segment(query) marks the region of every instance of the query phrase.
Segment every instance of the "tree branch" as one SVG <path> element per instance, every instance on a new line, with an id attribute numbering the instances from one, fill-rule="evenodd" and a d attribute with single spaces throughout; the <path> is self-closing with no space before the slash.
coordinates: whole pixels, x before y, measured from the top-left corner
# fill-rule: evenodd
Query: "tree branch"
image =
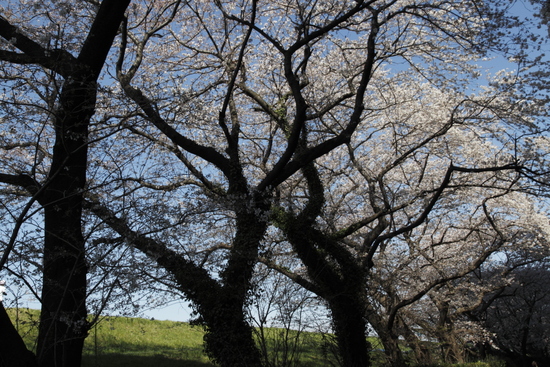
<path id="1" fill-rule="evenodd" d="M 64 77 L 67 77 L 72 74 L 79 64 L 76 58 L 66 51 L 57 49 L 53 50 L 48 50 L 19 31 L 18 28 L 9 23 L 6 19 L 0 16 L 0 35 L 18 49 L 24 53 L 20 54 L 14 52 L 4 51 L 0 51 L 0 60 L 21 64 L 38 64 L 46 68 L 58 73 Z"/>

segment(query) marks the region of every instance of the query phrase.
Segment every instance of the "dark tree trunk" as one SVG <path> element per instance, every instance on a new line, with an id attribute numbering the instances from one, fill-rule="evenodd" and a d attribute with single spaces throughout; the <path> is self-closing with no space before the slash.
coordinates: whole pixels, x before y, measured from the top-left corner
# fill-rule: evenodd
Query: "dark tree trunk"
<path id="1" fill-rule="evenodd" d="M 305 266 L 314 289 L 310 289 L 327 302 L 330 309 L 334 331 L 338 345 L 339 354 L 345 367 L 370 367 L 369 351 L 370 346 L 366 339 L 365 303 L 363 297 L 367 284 L 365 271 L 344 246 L 332 237 L 315 228 L 315 218 L 320 215 L 324 202 L 324 191 L 316 169 L 312 163 L 301 169 L 308 182 L 310 197 L 307 204 L 301 213 L 297 216 L 281 209 L 275 221 L 282 230 Z"/>
<path id="2" fill-rule="evenodd" d="M 237 229 L 225 269 L 221 272 L 219 280 L 212 278 L 207 269 L 195 263 L 163 243 L 134 232 L 123 219 L 117 218 L 116 214 L 101 205 L 91 204 L 87 207 L 122 236 L 126 237 L 135 247 L 152 258 L 163 268 L 173 275 L 180 291 L 195 305 L 199 318 L 197 322 L 205 327 L 205 351 L 215 362 L 224 367 L 258 367 L 262 365 L 260 352 L 255 344 L 251 327 L 245 320 L 245 309 L 251 287 L 251 279 L 257 259 L 259 246 L 267 227 L 267 223 L 259 219 L 251 207 L 249 211 L 237 212 Z M 267 205 L 262 204 L 258 209 L 267 210 Z"/>
<path id="3" fill-rule="evenodd" d="M 343 251 L 335 255 L 342 263 L 338 265 L 325 260 L 317 249 L 328 249 L 333 248 L 336 253 L 338 244 L 323 236 L 320 232 L 302 225 L 300 220 L 293 220 L 288 222 L 286 229 L 287 238 L 296 250 L 301 260 L 307 266 L 308 272 L 317 290 L 316 294 L 326 300 L 331 311 L 331 316 L 338 347 L 339 354 L 344 367 L 366 367 L 370 365 L 369 354 L 371 348 L 366 339 L 365 305 L 363 301 L 364 290 L 366 283 L 362 269 L 346 260 L 347 256 Z"/>
<path id="4" fill-rule="evenodd" d="M 83 344 L 88 332 L 86 301 L 86 282 L 87 268 L 85 258 L 85 243 L 82 232 L 83 193 L 85 189 L 88 151 L 88 127 L 95 110 L 97 91 L 96 81 L 99 75 L 130 0 L 107 0 L 103 1 L 78 58 L 75 62 L 74 72 L 66 76 L 66 81 L 60 96 L 60 107 L 55 116 L 56 139 L 53 151 L 52 165 L 41 203 L 44 207 L 45 227 L 42 303 L 37 351 L 37 356 L 41 367 L 75 367 L 81 364 Z"/>
<path id="5" fill-rule="evenodd" d="M 421 341 L 410 327 L 398 317 L 398 324 L 401 331 L 409 347 L 413 350 L 417 364 L 422 365 L 429 365 L 433 364 L 433 360 L 429 349 L 426 344 Z"/>
<path id="6" fill-rule="evenodd" d="M 338 345 L 339 354 L 342 359 L 343 365 L 347 367 L 360 367 L 369 366 L 369 352 L 371 348 L 366 338 L 365 333 L 366 327 L 363 308 L 360 302 L 354 296 L 346 295 L 338 295 L 329 301 L 329 307 L 331 311 L 334 331 Z"/>
<path id="7" fill-rule="evenodd" d="M 0 366 L 5 367 L 38 367 L 36 359 L 33 353 L 28 350 L 24 342 L 13 325 L 1 301 L 0 303 Z"/>
<path id="8" fill-rule="evenodd" d="M 44 233 L 42 303 L 37 349 L 37 359 L 40 367 L 80 367 L 84 340 L 88 333 L 86 302 L 86 281 L 85 242 L 83 237 L 81 219 L 86 178 L 88 147 L 88 127 L 95 110 L 97 91 L 96 83 L 130 0 L 103 0 L 77 59 L 64 51 L 57 51 L 51 59 L 41 57 L 41 65 L 56 71 L 66 79 L 60 94 L 59 106 L 53 114 L 55 134 L 55 141 L 49 174 L 38 200 L 44 209 Z M 1 30 L 3 37 L 20 37 L 21 51 L 34 54 L 47 54 L 39 45 L 21 35 L 16 28 L 4 21 Z"/>
<path id="9" fill-rule="evenodd" d="M 447 363 L 464 363 L 464 349 L 462 345 L 460 345 L 453 333 L 454 329 L 454 325 L 449 315 L 449 303 L 445 301 L 441 302 L 435 302 L 439 312 L 439 317 L 435 332 L 441 346 L 441 351 L 442 359 Z"/>
<path id="10" fill-rule="evenodd" d="M 384 352 L 390 365 L 393 367 L 402 367 L 407 366 L 400 348 L 398 344 L 397 335 L 389 330 L 385 319 L 378 314 L 376 310 L 369 309 L 366 314 L 367 319 L 370 324 L 377 333 L 384 348 Z"/>
<path id="11" fill-rule="evenodd" d="M 56 138 L 49 181 L 44 192 L 43 204 L 45 221 L 42 300 L 37 356 L 41 366 L 80 366 L 83 344 L 88 332 L 86 302 L 86 282 L 85 243 L 82 232 L 82 194 L 85 188 L 86 178 L 88 126 L 95 102 L 96 86 L 85 78 L 66 83 L 61 94 L 61 107 L 55 122 Z"/>
<path id="12" fill-rule="evenodd" d="M 377 332 L 379 336 L 384 347 L 384 350 L 389 362 L 392 367 L 401 367 L 408 366 L 404 359 L 396 337 L 392 335 L 387 331 L 383 331 L 380 333 Z"/>
<path id="13" fill-rule="evenodd" d="M 243 308 L 237 304 L 221 303 L 218 312 L 211 310 L 218 315 L 206 315 L 205 320 L 208 318 L 206 322 L 205 349 L 208 355 L 222 367 L 258 367 L 262 366 L 261 357 L 258 349 L 254 342 L 252 328 L 244 319 L 243 314 Z"/>
<path id="14" fill-rule="evenodd" d="M 70 208 L 60 199 L 60 203 L 52 204 L 45 208 L 45 228 L 44 263 L 42 303 L 37 354 L 41 366 L 80 366 L 83 344 L 88 332 L 86 304 L 86 266 L 84 256 L 84 243 L 80 229 L 81 225 L 78 206 Z"/>
<path id="15" fill-rule="evenodd" d="M 244 319 L 246 303 L 251 289 L 251 280 L 257 259 L 259 246 L 267 228 L 267 223 L 261 220 L 248 207 L 237 211 L 236 232 L 232 250 L 228 263 L 221 275 L 223 284 L 221 294 L 209 293 L 206 297 L 218 299 L 209 309 L 202 307 L 202 313 L 207 329 L 205 340 L 207 353 L 223 367 L 253 367 L 262 365 L 261 354 L 254 341 L 252 328 Z M 262 210 L 267 210 L 267 206 L 260 204 Z"/>

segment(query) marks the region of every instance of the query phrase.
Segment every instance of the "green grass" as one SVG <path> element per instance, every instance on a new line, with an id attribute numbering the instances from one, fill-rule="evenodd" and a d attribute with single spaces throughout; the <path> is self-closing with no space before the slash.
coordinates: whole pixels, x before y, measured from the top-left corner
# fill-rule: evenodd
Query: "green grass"
<path id="1" fill-rule="evenodd" d="M 214 366 L 203 352 L 203 337 L 204 333 L 201 327 L 191 325 L 181 322 L 150 320 L 138 318 L 116 317 L 104 317 L 91 329 L 85 343 L 83 355 L 83 367 L 122 367 L 126 366 L 139 367 L 171 367 L 176 366 L 201 367 Z M 299 343 L 296 354 L 300 361 L 295 366 L 306 367 L 332 366 L 327 357 L 321 352 L 322 338 L 319 334 L 302 332 L 300 336 Z M 20 310 L 11 309 L 7 310 L 30 350 L 34 348 L 34 343 L 36 339 L 39 314 L 37 310 L 20 309 Z M 267 329 L 268 348 L 272 350 L 277 349 L 277 339 L 281 331 L 276 329 Z M 279 361 L 284 357 L 279 353 Z"/>
<path id="2" fill-rule="evenodd" d="M 149 320 L 136 318 L 116 317 L 108 317 L 103 319 L 91 329 L 85 344 L 83 367 L 104 366 L 153 366 L 157 367 L 186 366 L 213 366 L 203 352 L 202 344 L 203 332 L 200 327 L 192 327 L 187 323 L 168 321 Z"/>
<path id="3" fill-rule="evenodd" d="M 214 366 L 203 353 L 203 328 L 181 322 L 150 320 L 137 318 L 117 317 L 103 317 L 90 331 L 85 343 L 83 358 L 83 367 L 182 367 L 203 367 Z M 301 332 L 299 336 L 295 357 L 295 367 L 315 367 L 334 366 L 334 358 L 325 346 L 330 336 L 313 333 Z M 35 310 L 21 309 L 8 309 L 8 313 L 30 349 L 34 349 L 34 342 L 36 338 L 39 312 Z M 264 329 L 272 362 L 279 366 L 285 355 L 281 351 L 281 342 L 285 336 L 283 329 Z M 382 367 L 386 365 L 384 353 L 379 350 L 383 348 L 377 338 L 368 338 L 374 350 L 371 355 L 373 366 Z M 501 364 L 479 362 L 451 366 L 454 367 L 503 367 Z M 289 338 L 296 338 L 296 331 L 290 331 Z M 279 349 L 278 355 L 272 352 Z"/>
<path id="4" fill-rule="evenodd" d="M 193 327 L 187 323 L 122 317 L 103 317 L 90 331 L 85 343 L 83 354 L 83 367 L 122 367 L 126 366 L 139 367 L 172 367 L 177 366 L 202 367 L 213 366 L 203 352 L 202 342 L 204 333 L 200 327 Z M 34 343 L 36 339 L 39 313 L 37 310 L 22 309 L 17 310 L 9 308 L 8 312 L 19 332 L 23 336 L 28 348 L 34 350 Z"/>

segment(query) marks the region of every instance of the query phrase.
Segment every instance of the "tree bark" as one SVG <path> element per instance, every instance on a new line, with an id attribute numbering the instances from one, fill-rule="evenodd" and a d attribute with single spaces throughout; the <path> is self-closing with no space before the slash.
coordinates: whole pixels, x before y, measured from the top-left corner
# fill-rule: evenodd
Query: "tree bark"
<path id="1" fill-rule="evenodd" d="M 207 269 L 195 263 L 173 249 L 168 245 L 135 232 L 129 227 L 127 222 L 99 203 L 87 202 L 87 207 L 115 231 L 127 239 L 130 244 L 157 262 L 157 264 L 173 275 L 180 291 L 195 305 L 199 318 L 196 322 L 206 327 L 205 346 L 207 354 L 222 367 L 257 367 L 263 365 L 260 353 L 255 344 L 251 326 L 246 322 L 244 311 L 251 287 L 251 279 L 257 259 L 259 246 L 268 224 L 257 216 L 253 208 L 237 211 L 236 232 L 225 269 L 221 272 L 219 280 L 211 277 Z M 267 210 L 267 204 L 263 203 L 255 207 L 263 211 Z M 250 199 L 243 202 L 250 203 Z"/>
<path id="2" fill-rule="evenodd" d="M 452 321 L 450 318 L 449 304 L 447 301 L 439 302 L 436 301 L 435 304 L 439 311 L 439 318 L 436 327 L 435 333 L 440 343 L 442 356 L 443 360 L 447 363 L 464 363 L 464 351 L 463 346 L 458 344 L 453 332 L 454 326 Z"/>
<path id="3" fill-rule="evenodd" d="M 42 302 L 37 353 L 41 366 L 80 366 L 84 340 L 88 331 L 86 303 L 86 277 L 87 271 L 84 256 L 85 248 L 81 230 L 79 207 L 73 203 L 79 199 L 74 193 L 72 198 L 51 203 L 45 209 L 45 225 L 44 260 Z"/>
<path id="4" fill-rule="evenodd" d="M 38 367 L 36 359 L 33 353 L 28 350 L 24 342 L 11 321 L 1 301 L 0 303 L 0 365 L 3 367 Z"/>
<path id="5" fill-rule="evenodd" d="M 363 308 L 360 302 L 352 295 L 343 294 L 335 297 L 328 302 L 332 317 L 334 330 L 338 345 L 339 354 L 342 359 L 343 365 L 347 367 L 362 367 L 370 365 L 369 354 L 371 347 L 367 340 L 365 335 L 366 327 L 364 316 Z"/>
<path id="6" fill-rule="evenodd" d="M 338 345 L 339 354 L 345 367 L 366 367 L 370 365 L 369 353 L 371 348 L 366 339 L 365 305 L 362 299 L 366 282 L 363 270 L 350 263 L 337 265 L 323 258 L 317 248 L 327 249 L 332 246 L 339 246 L 335 243 L 328 245 L 322 243 L 331 241 L 327 237 L 321 238 L 322 234 L 309 227 L 300 220 L 288 220 L 284 230 L 289 241 L 296 251 L 302 262 L 306 265 L 310 277 L 318 290 L 317 295 L 327 301 L 331 314 L 334 331 Z"/>
<path id="7" fill-rule="evenodd" d="M 67 81 L 62 91 L 60 101 L 61 107 L 55 122 L 56 137 L 49 180 L 41 201 L 44 206 L 44 244 L 42 302 L 37 353 L 41 366 L 80 366 L 83 343 L 88 331 L 86 303 L 86 280 L 87 268 L 85 260 L 85 243 L 82 231 L 82 194 L 85 188 L 86 178 L 88 127 L 95 103 L 96 89 L 92 79 L 85 72 L 79 79 L 74 78 L 72 82 Z"/>
<path id="8" fill-rule="evenodd" d="M 258 218 L 250 209 L 237 210 L 237 230 L 228 263 L 221 275 L 223 284 L 221 294 L 209 293 L 204 296 L 217 299 L 209 308 L 201 307 L 207 331 L 205 338 L 206 350 L 211 357 L 223 367 L 253 367 L 262 365 L 261 354 L 254 341 L 252 328 L 246 321 L 244 317 L 246 304 L 251 287 L 251 280 L 258 255 L 259 246 L 267 228 L 267 223 Z"/>
<path id="9" fill-rule="evenodd" d="M 429 348 L 421 341 L 410 327 L 400 318 L 398 318 L 398 326 L 408 345 L 412 349 L 414 353 L 417 364 L 422 365 L 429 365 L 433 364 L 433 360 Z"/>
<path id="10" fill-rule="evenodd" d="M 86 303 L 86 282 L 87 268 L 85 260 L 85 244 L 81 221 L 83 205 L 83 193 L 85 189 L 88 152 L 88 127 L 95 110 L 97 91 L 97 81 L 130 0 L 103 0 L 77 59 L 62 49 L 51 53 L 25 35 L 3 18 L 0 23 L 0 35 L 6 39 L 15 38 L 17 46 L 27 58 L 22 63 L 32 60 L 39 65 L 57 72 L 66 79 L 59 98 L 59 107 L 52 114 L 55 136 L 51 167 L 42 191 L 37 199 L 44 209 L 44 231 L 42 305 L 37 346 L 37 360 L 40 367 L 80 367 L 84 340 L 88 331 Z M 16 59 L 10 61 L 17 63 Z"/>
<path id="11" fill-rule="evenodd" d="M 390 365 L 393 367 L 402 367 L 407 366 L 400 348 L 398 344 L 397 336 L 392 332 L 388 328 L 386 320 L 374 310 L 370 309 L 366 314 L 367 320 L 377 333 L 384 348 L 384 352 Z"/>
<path id="12" fill-rule="evenodd" d="M 318 296 L 326 300 L 331 311 L 332 321 L 337 342 L 339 354 L 345 367 L 370 367 L 370 346 L 366 339 L 365 303 L 363 299 L 367 283 L 365 271 L 355 260 L 351 254 L 336 240 L 315 228 L 315 219 L 320 213 L 324 204 L 324 192 L 317 170 L 312 162 L 301 170 L 307 180 L 310 196 L 307 204 L 298 216 L 279 208 L 279 214 L 275 219 L 277 226 L 282 230 L 298 256 L 305 266 Z"/>
<path id="13" fill-rule="evenodd" d="M 86 281 L 87 267 L 85 259 L 85 242 L 82 232 L 83 193 L 85 189 L 88 152 L 88 129 L 91 118 L 95 112 L 97 89 L 96 83 L 130 0 L 103 0 L 76 62 L 74 72 L 67 77 L 60 96 L 60 107 L 56 114 L 54 125 L 56 136 L 48 184 L 45 191 L 43 200 L 45 221 L 44 262 L 41 315 L 37 351 L 37 356 L 41 367 L 69 367 L 80 366 L 83 346 L 89 328 L 87 320 L 86 299 Z"/>
<path id="14" fill-rule="evenodd" d="M 217 362 L 221 367 L 259 367 L 263 365 L 260 353 L 254 342 L 252 328 L 243 318 L 243 310 L 242 305 L 229 302 L 219 302 L 219 306 L 204 313 L 203 319 L 205 320 L 206 330 L 207 331 L 204 338 L 206 351 L 213 361 Z"/>

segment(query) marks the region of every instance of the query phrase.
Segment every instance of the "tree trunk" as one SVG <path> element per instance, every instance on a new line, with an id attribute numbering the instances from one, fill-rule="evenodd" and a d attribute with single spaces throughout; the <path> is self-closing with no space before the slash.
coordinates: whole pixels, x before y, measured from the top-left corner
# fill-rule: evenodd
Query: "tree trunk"
<path id="1" fill-rule="evenodd" d="M 324 200 L 322 184 L 315 166 L 311 163 L 301 170 L 308 181 L 310 197 L 306 206 L 300 214 L 296 216 L 289 212 L 280 211 L 276 220 L 277 224 L 283 231 L 300 259 L 306 267 L 308 274 L 316 288 L 315 293 L 322 298 L 327 301 L 332 314 L 332 318 L 339 354 L 345 367 L 365 367 L 370 365 L 369 353 L 370 347 L 366 339 L 365 306 L 363 299 L 364 290 L 367 284 L 364 270 L 347 250 L 337 241 L 315 228 L 315 219 L 320 213 L 324 204 Z"/>
<path id="2" fill-rule="evenodd" d="M 452 321 L 449 316 L 449 303 L 445 301 L 443 302 L 434 302 L 439 311 L 439 318 L 436 327 L 436 334 L 441 346 L 441 352 L 444 362 L 449 363 L 464 363 L 464 350 L 463 346 L 459 344 L 455 337 L 453 332 L 454 326 Z"/>
<path id="3" fill-rule="evenodd" d="M 244 312 L 251 287 L 251 278 L 257 259 L 259 246 L 267 227 L 267 223 L 259 220 L 255 214 L 237 213 L 237 229 L 224 272 L 219 273 L 220 279 L 214 279 L 206 268 L 192 261 L 163 243 L 134 232 L 123 219 L 117 218 L 116 214 L 98 204 L 88 206 L 92 211 L 122 236 L 126 237 L 133 246 L 154 259 L 158 265 L 173 275 L 179 289 L 194 305 L 199 316 L 197 322 L 206 328 L 205 349 L 207 353 L 215 362 L 224 367 L 257 367 L 262 366 L 261 355 L 255 344 L 251 327 L 246 321 Z"/>
<path id="4" fill-rule="evenodd" d="M 86 179 L 88 126 L 95 102 L 96 91 L 95 85 L 85 78 L 71 82 L 67 81 L 63 89 L 60 100 L 60 109 L 55 122 L 56 138 L 48 184 L 44 192 L 44 199 L 40 201 L 44 206 L 45 229 L 44 240 L 42 303 L 37 351 L 37 355 L 40 365 L 45 367 L 80 366 L 83 343 L 87 335 L 86 284 L 85 242 L 82 232 L 82 194 L 85 188 Z"/>
<path id="5" fill-rule="evenodd" d="M 422 365 L 429 365 L 433 364 L 433 361 L 430 350 L 426 346 L 415 334 L 405 322 L 400 318 L 398 318 L 398 326 L 402 333 L 409 347 L 413 350 L 417 364 Z"/>
<path id="6" fill-rule="evenodd" d="M 61 199 L 59 203 L 53 204 L 45 208 L 45 235 L 42 303 L 37 351 L 38 358 L 42 367 L 80 366 L 83 346 L 88 330 L 86 304 L 86 266 L 84 258 L 84 241 L 82 237 L 78 205 L 68 209 Z M 61 205 L 61 210 L 57 209 L 57 205 Z"/>
<path id="7" fill-rule="evenodd" d="M 223 285 L 221 294 L 208 294 L 207 297 L 218 299 L 213 309 L 204 309 L 203 314 L 207 327 L 207 335 L 205 336 L 206 350 L 222 367 L 256 367 L 262 365 L 261 354 L 254 342 L 252 328 L 245 320 L 245 309 L 251 286 L 251 280 L 257 259 L 259 246 L 267 228 L 267 223 L 259 219 L 249 207 L 242 210 L 237 210 L 236 231 L 232 250 L 228 263 L 221 275 Z M 267 205 L 259 204 L 261 210 L 267 210 Z"/>
<path id="8" fill-rule="evenodd" d="M 294 223 L 286 227 L 287 237 L 302 261 L 307 267 L 309 275 L 314 282 L 318 290 L 317 295 L 327 301 L 330 309 L 334 331 L 338 345 L 339 354 L 345 367 L 365 367 L 370 365 L 369 354 L 370 346 L 366 339 L 365 303 L 363 301 L 363 294 L 366 283 L 363 270 L 347 259 L 347 254 L 340 252 L 336 256 L 344 264 L 339 267 L 324 258 L 317 248 L 335 248 L 339 245 L 335 243 L 328 244 L 331 240 L 312 228 L 308 228 L 304 225 L 296 224 L 300 221 L 293 221 Z"/>
<path id="9" fill-rule="evenodd" d="M 199 317 L 198 322 L 205 326 L 205 350 L 211 359 L 222 367 L 262 367 L 261 355 L 254 341 L 252 329 L 245 319 L 245 309 L 251 288 L 251 279 L 257 259 L 259 246 L 267 227 L 267 223 L 259 219 L 252 207 L 241 211 L 237 210 L 236 232 L 225 269 L 220 273 L 220 280 L 213 279 L 205 268 L 198 266 L 191 261 L 186 260 L 184 256 L 153 240 L 138 235 L 133 238 L 136 247 L 145 253 L 155 257 L 158 264 L 174 275 L 181 291 L 195 304 Z M 115 230 L 127 236 L 130 231 L 122 221 L 112 222 L 113 215 L 97 213 L 102 217 L 108 219 Z M 267 210 L 267 204 L 259 204 L 261 210 Z"/>
<path id="10" fill-rule="evenodd" d="M 0 303 L 0 366 L 5 367 L 38 367 L 36 359 L 33 353 L 28 350 L 24 342 L 13 325 L 1 301 Z"/>
<path id="11" fill-rule="evenodd" d="M 385 320 L 372 309 L 367 311 L 367 319 L 378 335 L 383 345 L 385 353 L 389 363 L 393 367 L 402 367 L 407 366 L 400 348 L 398 344 L 397 336 L 388 329 Z"/>
<path id="12" fill-rule="evenodd" d="M 234 304 L 223 303 L 219 306 L 220 310 L 212 310 L 217 315 L 207 315 L 208 319 L 206 323 L 207 331 L 204 338 L 205 342 L 205 348 L 208 355 L 222 367 L 258 367 L 262 366 L 261 357 L 260 353 L 254 342 L 252 329 L 250 325 L 244 320 L 242 307 Z"/>
<path id="13" fill-rule="evenodd" d="M 355 297 L 348 295 L 339 295 L 329 300 L 329 306 L 332 316 L 334 331 L 338 345 L 339 354 L 345 367 L 365 367 L 370 365 L 369 355 L 370 347 L 365 334 L 366 327 L 362 305 Z"/>
<path id="14" fill-rule="evenodd" d="M 394 367 L 401 367 L 408 366 L 404 359 L 396 337 L 392 336 L 389 332 L 385 331 L 378 334 L 381 340 L 384 347 L 385 353 L 391 366 Z"/>
<path id="15" fill-rule="evenodd" d="M 103 0 L 78 57 L 72 60 L 73 66 L 70 73 L 65 73 L 65 83 L 60 94 L 59 107 L 54 115 L 55 141 L 53 149 L 52 162 L 44 192 L 39 201 L 44 208 L 44 239 L 42 305 L 37 346 L 37 358 L 41 367 L 77 367 L 81 365 L 83 344 L 88 332 L 86 301 L 86 282 L 87 268 L 85 260 L 85 242 L 82 232 L 83 193 L 85 189 L 88 153 L 88 130 L 90 121 L 95 111 L 97 92 L 97 81 L 130 0 Z"/>

